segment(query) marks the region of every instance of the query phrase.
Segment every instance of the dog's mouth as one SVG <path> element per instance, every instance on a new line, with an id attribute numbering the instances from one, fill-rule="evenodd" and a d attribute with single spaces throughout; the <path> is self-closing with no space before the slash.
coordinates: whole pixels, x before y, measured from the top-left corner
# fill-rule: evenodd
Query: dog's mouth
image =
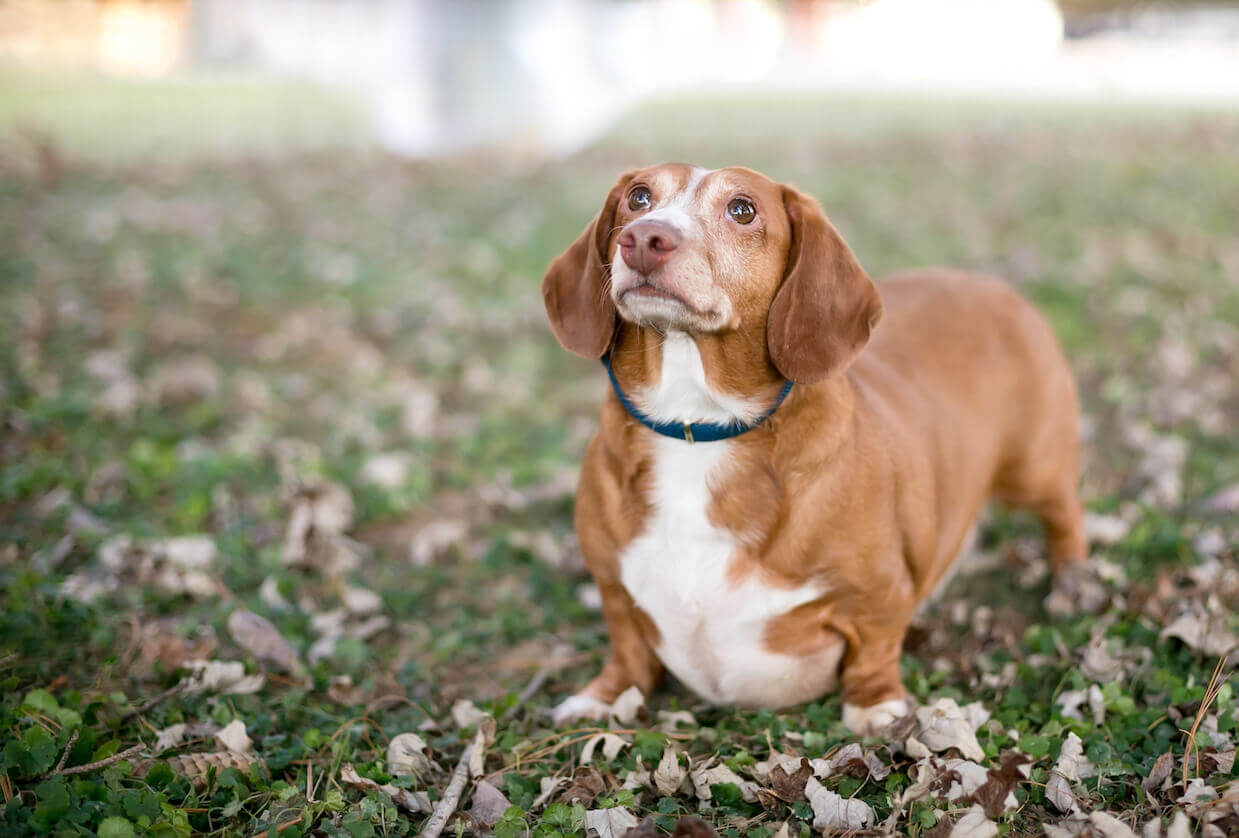
<path id="1" fill-rule="evenodd" d="M 711 309 L 702 309 L 649 278 L 643 277 L 635 284 L 621 291 L 616 299 L 622 319 L 640 325 L 652 326 L 661 329 L 692 329 L 702 331 L 711 331 L 720 327 L 724 319 L 718 311 Z"/>
<path id="2" fill-rule="evenodd" d="M 663 300 L 680 304 L 691 311 L 692 309 L 685 300 L 661 287 L 647 279 L 625 290 L 621 296 L 625 298 L 632 296 L 642 298 Z"/>

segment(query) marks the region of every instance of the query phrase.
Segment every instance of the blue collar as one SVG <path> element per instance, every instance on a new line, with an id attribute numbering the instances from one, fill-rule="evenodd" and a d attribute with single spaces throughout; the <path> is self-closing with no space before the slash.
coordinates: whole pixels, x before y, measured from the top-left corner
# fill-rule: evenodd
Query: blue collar
<path id="1" fill-rule="evenodd" d="M 773 405 L 761 416 L 750 424 L 733 423 L 727 424 L 703 423 L 661 422 L 653 420 L 640 411 L 623 391 L 616 378 L 608 354 L 601 359 L 608 372 L 612 387 L 619 401 L 626 410 L 637 422 L 660 435 L 693 443 L 698 442 L 710 442 L 731 439 L 757 427 L 770 417 L 781 405 L 791 390 L 793 382 L 789 380 L 785 383 Z"/>

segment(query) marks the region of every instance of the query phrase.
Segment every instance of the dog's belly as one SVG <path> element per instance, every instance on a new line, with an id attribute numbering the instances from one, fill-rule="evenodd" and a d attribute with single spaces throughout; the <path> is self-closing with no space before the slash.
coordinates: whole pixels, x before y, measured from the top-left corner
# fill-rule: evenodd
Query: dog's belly
<path id="1" fill-rule="evenodd" d="M 820 647 L 810 654 L 784 654 L 766 647 L 765 634 L 769 621 L 823 595 L 821 585 L 791 589 L 766 584 L 753 573 L 737 584 L 728 581 L 728 568 L 736 557 L 738 544 L 734 535 L 709 523 L 707 511 L 710 500 L 709 481 L 713 472 L 727 463 L 728 441 L 691 445 L 675 440 L 658 440 L 652 511 L 641 534 L 625 548 L 620 557 L 621 580 L 636 604 L 651 618 L 659 632 L 658 654 L 666 668 L 702 697 L 717 703 L 775 707 L 811 700 L 835 688 L 843 642 Z"/>

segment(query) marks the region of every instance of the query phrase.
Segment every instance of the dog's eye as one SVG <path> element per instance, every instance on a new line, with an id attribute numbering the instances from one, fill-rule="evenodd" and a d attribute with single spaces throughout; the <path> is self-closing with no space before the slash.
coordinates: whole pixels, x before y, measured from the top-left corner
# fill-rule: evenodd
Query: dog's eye
<path id="1" fill-rule="evenodd" d="M 727 212 L 730 217 L 739 224 L 749 224 L 756 218 L 756 210 L 752 203 L 748 200 L 743 198 L 735 198 L 727 205 Z"/>
<path id="2" fill-rule="evenodd" d="M 630 210 L 636 211 L 648 209 L 651 203 L 651 193 L 649 189 L 643 186 L 639 186 L 630 193 L 628 201 L 628 206 Z"/>

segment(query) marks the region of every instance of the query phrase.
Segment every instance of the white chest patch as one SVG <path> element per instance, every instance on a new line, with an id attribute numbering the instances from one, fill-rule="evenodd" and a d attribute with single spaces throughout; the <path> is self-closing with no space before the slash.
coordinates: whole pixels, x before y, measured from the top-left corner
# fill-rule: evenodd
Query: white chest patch
<path id="1" fill-rule="evenodd" d="M 809 700 L 834 687 L 841 648 L 807 658 L 770 652 L 763 643 L 768 621 L 820 596 L 824 589 L 815 585 L 791 590 L 768 585 L 751 575 L 738 585 L 728 582 L 726 573 L 739 548 L 738 537 L 708 521 L 712 484 L 727 466 L 733 442 L 727 441 L 694 444 L 659 436 L 655 442 L 651 513 L 641 534 L 626 547 L 620 558 L 621 580 L 638 606 L 653 620 L 660 634 L 659 655 L 665 666 L 689 687 L 712 702 L 775 706 Z M 693 385 L 702 364 L 691 339 L 683 337 L 691 351 L 678 343 L 671 353 L 664 352 L 663 375 L 656 393 L 644 393 L 644 408 L 693 409 L 692 420 L 727 421 L 720 413 L 728 409 Z M 684 420 L 684 414 L 663 415 L 668 421 Z"/>

